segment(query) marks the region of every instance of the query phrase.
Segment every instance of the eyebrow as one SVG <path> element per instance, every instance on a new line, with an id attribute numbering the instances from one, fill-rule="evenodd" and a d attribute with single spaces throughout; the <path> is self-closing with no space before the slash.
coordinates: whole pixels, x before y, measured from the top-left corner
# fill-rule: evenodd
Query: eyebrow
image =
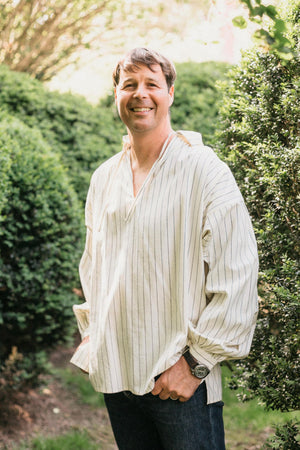
<path id="1" fill-rule="evenodd" d="M 122 84 L 127 83 L 125 82 L 134 81 L 135 83 L 136 79 L 132 77 L 128 77 L 124 79 L 121 83 Z M 150 82 L 160 83 L 159 82 L 157 79 L 149 77 L 150 78 L 146 78 L 145 81 Z"/>

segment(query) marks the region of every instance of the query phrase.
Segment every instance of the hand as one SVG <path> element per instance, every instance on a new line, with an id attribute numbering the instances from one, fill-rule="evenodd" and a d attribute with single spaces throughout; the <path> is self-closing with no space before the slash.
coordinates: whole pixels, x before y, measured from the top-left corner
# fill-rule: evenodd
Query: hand
<path id="1" fill-rule="evenodd" d="M 78 347 L 77 346 L 76 352 L 78 348 L 83 345 L 89 342 L 90 337 L 88 336 L 86 336 L 82 341 Z"/>
<path id="2" fill-rule="evenodd" d="M 159 395 L 160 399 L 165 400 L 171 397 L 174 399 L 178 399 L 181 402 L 185 402 L 191 398 L 200 384 L 201 380 L 192 375 L 188 364 L 182 355 L 181 358 L 171 367 L 161 374 L 161 375 L 157 380 L 153 389 L 151 392 L 154 395 Z"/>

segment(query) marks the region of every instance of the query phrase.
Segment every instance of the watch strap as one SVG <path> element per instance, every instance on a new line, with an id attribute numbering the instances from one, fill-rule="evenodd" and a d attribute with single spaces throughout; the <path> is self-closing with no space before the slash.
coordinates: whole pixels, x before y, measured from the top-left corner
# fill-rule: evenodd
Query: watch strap
<path id="1" fill-rule="evenodd" d="M 194 369 L 198 364 L 199 366 L 199 362 L 193 357 L 189 351 L 189 348 L 188 348 L 184 351 L 183 355 L 187 362 L 190 367 L 190 368 Z"/>

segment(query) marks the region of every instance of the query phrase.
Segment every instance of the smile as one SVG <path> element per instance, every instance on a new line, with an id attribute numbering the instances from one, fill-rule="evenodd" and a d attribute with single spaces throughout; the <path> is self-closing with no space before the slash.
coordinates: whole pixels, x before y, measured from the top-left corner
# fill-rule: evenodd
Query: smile
<path id="1" fill-rule="evenodd" d="M 152 108 L 132 108 L 132 111 L 135 112 L 147 112 L 152 110 Z"/>

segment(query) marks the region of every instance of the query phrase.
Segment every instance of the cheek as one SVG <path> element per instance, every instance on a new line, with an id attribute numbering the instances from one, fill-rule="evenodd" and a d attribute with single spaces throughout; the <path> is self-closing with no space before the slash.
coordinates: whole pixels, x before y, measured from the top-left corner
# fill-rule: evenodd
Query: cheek
<path id="1" fill-rule="evenodd" d="M 122 110 L 124 112 L 126 109 L 126 104 L 125 99 L 121 97 L 121 98 L 119 97 L 116 101 L 116 105 L 119 112 L 119 114 Z"/>
<path id="2" fill-rule="evenodd" d="M 172 105 L 173 101 L 173 97 L 168 94 L 167 95 L 163 95 L 159 96 L 156 97 L 156 103 L 162 107 L 168 109 Z"/>
<path id="3" fill-rule="evenodd" d="M 114 102 L 116 103 L 116 107 L 118 112 L 119 117 L 123 120 L 125 113 L 125 109 L 121 102 L 119 101 Z"/>

